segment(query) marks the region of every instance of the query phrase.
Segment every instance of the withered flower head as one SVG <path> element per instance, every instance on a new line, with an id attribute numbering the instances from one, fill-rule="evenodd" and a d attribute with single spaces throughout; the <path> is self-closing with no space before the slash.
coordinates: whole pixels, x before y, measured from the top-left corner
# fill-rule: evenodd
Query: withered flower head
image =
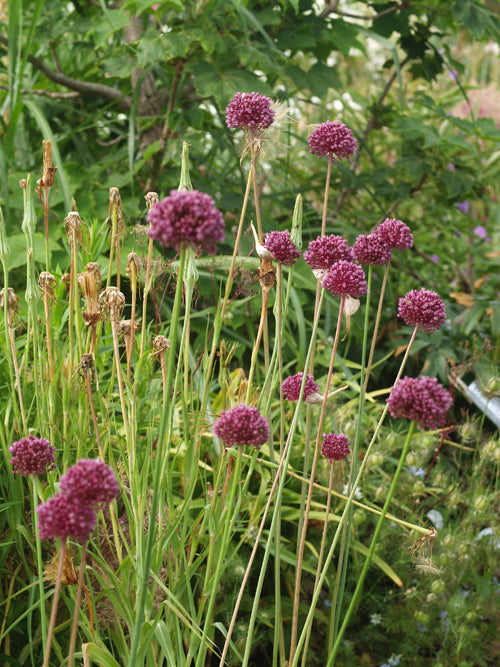
<path id="1" fill-rule="evenodd" d="M 106 314 L 111 320 L 118 321 L 125 305 L 125 295 L 115 286 L 108 287 L 101 293 L 99 298 L 103 306 L 103 308 Z"/>
<path id="2" fill-rule="evenodd" d="M 8 325 L 12 326 L 14 320 L 17 314 L 18 310 L 19 298 L 16 294 L 13 289 L 9 287 L 8 290 L 7 303 L 7 307 Z M 5 305 L 5 288 L 0 289 L 0 308 L 4 309 Z"/>
<path id="3" fill-rule="evenodd" d="M 44 295 L 46 295 L 52 302 L 55 298 L 54 288 L 56 283 L 56 280 L 53 275 L 45 271 L 40 273 L 39 280 L 39 285 Z"/>

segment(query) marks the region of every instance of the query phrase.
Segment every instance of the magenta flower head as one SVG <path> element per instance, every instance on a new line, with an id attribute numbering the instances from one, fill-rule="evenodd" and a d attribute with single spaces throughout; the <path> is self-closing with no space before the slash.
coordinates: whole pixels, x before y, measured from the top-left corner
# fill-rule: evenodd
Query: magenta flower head
<path id="1" fill-rule="evenodd" d="M 341 236 L 332 234 L 323 236 L 313 240 L 309 244 L 308 249 L 304 254 L 304 258 L 309 267 L 314 270 L 327 270 L 336 262 L 340 260 L 353 261 L 354 259 L 353 251 L 345 239 Z"/>
<path id="2" fill-rule="evenodd" d="M 384 222 L 380 223 L 374 231 L 373 234 L 380 236 L 387 246 L 393 249 L 407 249 L 413 246 L 413 236 L 408 226 L 400 220 L 387 218 Z"/>
<path id="3" fill-rule="evenodd" d="M 13 456 L 10 462 L 13 468 L 13 472 L 20 475 L 27 476 L 32 474 L 36 476 L 43 475 L 52 470 L 56 467 L 55 463 L 54 454 L 55 449 L 46 439 L 37 437 L 31 434 L 27 437 L 15 442 L 9 447 L 9 451 Z"/>
<path id="4" fill-rule="evenodd" d="M 225 225 L 222 215 L 215 206 L 211 197 L 196 190 L 189 191 L 183 190 L 172 190 L 169 196 L 153 206 L 148 214 L 148 219 L 151 224 L 148 235 L 165 247 L 179 250 L 182 245 L 190 245 L 211 254 L 216 253 L 216 242 L 224 241 L 224 231 Z"/>
<path id="5" fill-rule="evenodd" d="M 286 400 L 291 401 L 296 401 L 299 399 L 300 391 L 303 379 L 303 371 L 296 374 L 285 379 L 281 385 L 281 390 Z M 318 387 L 312 374 L 307 374 L 304 391 L 303 398 L 306 402 L 308 397 L 318 394 Z"/>
<path id="6" fill-rule="evenodd" d="M 60 478 L 60 486 L 62 493 L 70 498 L 73 502 L 84 505 L 100 506 L 106 503 L 110 503 L 119 493 L 119 486 L 114 472 L 112 468 L 99 459 L 81 459 L 75 465 L 71 466 L 65 474 Z"/>
<path id="7" fill-rule="evenodd" d="M 381 236 L 376 234 L 359 235 L 356 240 L 353 246 L 353 253 L 355 258 L 360 264 L 369 265 L 387 265 L 391 258 L 391 248 L 385 242 Z"/>
<path id="8" fill-rule="evenodd" d="M 350 160 L 350 156 L 354 153 L 357 143 L 352 131 L 344 124 L 337 120 L 335 121 L 327 121 L 319 125 L 308 137 L 309 149 L 311 153 L 321 157 L 327 156 L 335 160 L 340 161 L 344 158 Z"/>
<path id="9" fill-rule="evenodd" d="M 250 93 L 237 93 L 230 102 L 226 109 L 226 123 L 229 128 L 242 128 L 254 132 L 268 128 L 274 122 L 275 113 L 271 107 L 271 101 L 269 97 L 254 92 Z"/>
<path id="10" fill-rule="evenodd" d="M 346 434 L 335 434 L 331 433 L 327 434 L 323 434 L 323 442 L 321 448 L 322 454 L 332 462 L 342 460 L 346 458 L 350 452 L 350 444 Z"/>
<path id="11" fill-rule="evenodd" d="M 321 285 L 333 294 L 337 296 L 347 295 L 357 299 L 368 292 L 368 288 L 364 272 L 361 266 L 352 262 L 341 260 L 332 265 L 323 279 Z"/>
<path id="12" fill-rule="evenodd" d="M 261 415 L 258 409 L 244 404 L 239 404 L 226 411 L 222 411 L 221 415 L 214 425 L 214 432 L 227 447 L 248 445 L 253 446 L 258 449 L 267 442 L 269 435 L 269 425 L 267 419 Z"/>
<path id="13" fill-rule="evenodd" d="M 446 423 L 446 416 L 452 402 L 451 394 L 434 378 L 424 376 L 420 378 L 411 378 L 407 377 L 401 378 L 393 388 L 388 399 L 389 411 L 394 418 L 403 418 L 417 421 L 419 428 L 433 429 L 443 427 Z"/>
<path id="14" fill-rule="evenodd" d="M 60 493 L 37 507 L 39 534 L 41 539 L 51 539 L 58 538 L 64 541 L 68 536 L 82 543 L 86 542 L 94 530 L 96 523 L 96 512 L 92 505 L 73 501 L 71 497 L 63 493 Z"/>
<path id="15" fill-rule="evenodd" d="M 403 318 L 406 324 L 420 328 L 425 332 L 430 334 L 439 329 L 446 320 L 446 312 L 444 304 L 440 296 L 435 292 L 423 288 L 419 290 L 413 290 L 399 300 L 398 316 Z"/>
<path id="16" fill-rule="evenodd" d="M 276 261 L 289 266 L 295 264 L 301 253 L 295 246 L 290 237 L 290 232 L 287 230 L 283 231 L 273 231 L 265 235 L 263 246 L 272 254 Z"/>

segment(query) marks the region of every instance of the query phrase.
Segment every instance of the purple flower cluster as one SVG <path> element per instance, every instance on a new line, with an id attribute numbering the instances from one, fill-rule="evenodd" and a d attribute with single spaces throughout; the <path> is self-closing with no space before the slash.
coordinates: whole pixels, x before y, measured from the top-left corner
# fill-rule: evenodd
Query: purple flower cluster
<path id="1" fill-rule="evenodd" d="M 309 267 L 314 270 L 324 270 L 328 269 L 336 262 L 342 260 L 353 262 L 354 258 L 352 249 L 342 236 L 333 234 L 322 236 L 309 242 L 308 250 L 304 254 L 304 258 Z"/>
<path id="2" fill-rule="evenodd" d="M 309 149 L 311 153 L 321 157 L 327 156 L 340 162 L 344 157 L 350 160 L 350 156 L 354 153 L 356 146 L 356 141 L 351 130 L 344 124 L 339 121 L 327 121 L 318 126 L 308 137 Z"/>
<path id="3" fill-rule="evenodd" d="M 226 123 L 229 128 L 242 128 L 254 132 L 268 128 L 274 121 L 275 114 L 271 106 L 271 101 L 269 97 L 253 92 L 251 93 L 237 93 L 226 108 Z"/>
<path id="4" fill-rule="evenodd" d="M 267 419 L 261 415 L 258 409 L 244 404 L 239 404 L 226 411 L 222 411 L 221 415 L 214 425 L 214 432 L 227 447 L 248 445 L 253 446 L 258 449 L 267 442 L 269 435 L 269 425 Z"/>
<path id="5" fill-rule="evenodd" d="M 222 215 L 215 205 L 211 197 L 196 190 L 189 191 L 183 190 L 172 190 L 169 196 L 153 206 L 148 214 L 148 220 L 152 224 L 148 232 L 149 237 L 159 241 L 164 247 L 180 249 L 182 245 L 190 245 L 211 254 L 216 253 L 216 242 L 224 241 L 224 231 L 225 225 Z"/>
<path id="6" fill-rule="evenodd" d="M 413 290 L 399 300 L 398 316 L 403 318 L 406 324 L 420 328 L 425 332 L 430 334 L 439 329 L 446 320 L 446 312 L 444 304 L 440 296 L 435 292 L 423 288 L 419 290 Z"/>
<path id="7" fill-rule="evenodd" d="M 419 428 L 435 429 L 442 427 L 446 424 L 446 416 L 452 402 L 451 394 L 434 378 L 424 376 L 420 378 L 411 378 L 407 377 L 401 378 L 393 388 L 388 399 L 389 411 L 394 418 L 403 418 L 417 421 Z"/>
<path id="8" fill-rule="evenodd" d="M 114 471 L 101 460 L 81 459 L 62 476 L 60 482 L 61 492 L 38 507 L 37 511 L 39 518 L 39 534 L 42 539 L 53 539 L 57 537 L 63 540 L 70 536 L 80 542 L 87 541 L 95 528 L 97 510 L 117 496 L 119 492 L 119 488 Z"/>
<path id="9" fill-rule="evenodd" d="M 346 458 L 350 452 L 350 444 L 346 434 L 338 434 L 330 433 L 328 434 L 323 434 L 323 441 L 321 449 L 322 454 L 332 462 L 342 460 Z"/>
<path id="10" fill-rule="evenodd" d="M 400 250 L 407 249 L 413 246 L 413 236 L 408 226 L 400 220 L 387 218 L 385 221 L 379 224 L 373 233 L 381 238 L 383 242 L 392 249 L 398 249 Z"/>
<path id="11" fill-rule="evenodd" d="M 353 246 L 353 253 L 355 258 L 360 264 L 369 265 L 387 265 L 391 258 L 391 248 L 384 240 L 382 236 L 378 234 L 373 233 L 368 235 L 359 235 L 356 240 Z"/>
<path id="12" fill-rule="evenodd" d="M 273 256 L 275 260 L 289 266 L 295 264 L 301 253 L 295 246 L 290 237 L 290 233 L 287 229 L 286 231 L 273 231 L 266 234 L 263 245 Z"/>
<path id="13" fill-rule="evenodd" d="M 349 261 L 341 260 L 331 266 L 322 281 L 321 286 L 337 296 L 347 295 L 357 299 L 368 292 L 368 288 L 364 272 L 361 266 Z"/>
<path id="14" fill-rule="evenodd" d="M 37 437 L 31 434 L 27 437 L 15 442 L 9 447 L 9 451 L 13 456 L 10 462 L 13 468 L 13 472 L 20 475 L 27 476 L 32 474 L 36 476 L 43 475 L 52 470 L 56 467 L 55 463 L 54 454 L 55 449 L 46 439 Z"/>
<path id="15" fill-rule="evenodd" d="M 303 371 L 296 374 L 285 379 L 281 385 L 281 390 L 286 400 L 291 401 L 296 401 L 299 399 L 300 391 L 303 379 Z M 307 374 L 304 391 L 303 398 L 305 400 L 312 395 L 318 393 L 318 387 L 312 374 Z"/>

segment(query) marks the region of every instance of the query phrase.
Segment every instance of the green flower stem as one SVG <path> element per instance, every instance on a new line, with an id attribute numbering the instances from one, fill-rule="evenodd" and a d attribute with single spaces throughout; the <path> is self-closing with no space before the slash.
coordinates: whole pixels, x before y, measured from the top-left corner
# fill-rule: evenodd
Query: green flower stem
<path id="1" fill-rule="evenodd" d="M 386 264 L 380 292 L 375 324 L 374 326 L 368 362 L 366 368 L 366 372 L 363 387 L 363 394 L 366 394 L 367 385 L 369 380 L 377 338 L 381 315 L 383 302 L 390 264 L 390 261 Z M 372 267 L 370 265 L 369 270 L 370 279 L 371 275 Z"/>
<path id="2" fill-rule="evenodd" d="M 327 175 L 326 177 L 324 197 L 322 219 L 321 236 L 324 236 L 326 232 L 326 224 L 328 204 L 329 192 L 333 160 L 333 155 L 329 154 L 328 157 Z"/>
<path id="3" fill-rule="evenodd" d="M 297 558 L 295 586 L 294 593 L 294 603 L 292 617 L 292 626 L 289 664 L 291 664 L 294 656 L 297 638 L 297 633 L 301 578 L 303 557 L 313 490 L 313 485 L 310 484 L 305 508 L 304 517 Z M 310 480 L 314 480 L 317 462 L 321 444 L 322 432 L 330 384 L 340 336 L 340 332 L 346 295 L 342 295 L 339 304 L 339 312 L 328 372 L 323 401 L 320 414 L 315 448 L 311 467 Z"/>
<path id="4" fill-rule="evenodd" d="M 246 401 L 248 404 L 251 394 L 252 396 L 252 388 L 253 378 L 257 361 L 261 338 L 266 326 L 267 318 L 269 288 L 262 286 L 262 305 L 259 326 L 256 338 L 254 343 L 251 360 L 250 371 L 249 369 L 247 388 Z M 269 368 L 269 360 L 266 367 L 267 372 Z"/>
<path id="5" fill-rule="evenodd" d="M 335 658 L 338 652 L 343 636 L 348 625 L 352 614 L 362 590 L 363 586 L 379 536 L 383 524 L 387 514 L 387 511 L 395 491 L 400 473 L 407 455 L 411 438 L 415 427 L 415 420 L 412 420 L 408 434 L 404 444 L 398 465 L 396 470 L 385 502 L 375 530 L 369 550 L 362 570 L 358 578 L 356 588 L 352 596 L 341 627 L 337 635 L 336 639 L 326 667 L 331 667 L 334 663 Z"/>
<path id="6" fill-rule="evenodd" d="M 73 667 L 74 663 L 74 653 L 76 644 L 76 640 L 78 628 L 78 622 L 82 596 L 84 573 L 85 575 L 87 545 L 86 541 L 82 548 L 76 594 L 74 610 L 74 614 L 71 632 L 67 666 L 69 667 Z"/>
<path id="7" fill-rule="evenodd" d="M 52 643 L 54 634 L 57 615 L 57 611 L 60 593 L 64 564 L 66 549 L 66 539 L 61 544 L 61 548 L 59 558 L 58 568 L 54 593 L 52 603 L 51 614 L 50 618 L 42 667 L 49 667 L 49 662 Z"/>
<path id="8" fill-rule="evenodd" d="M 353 503 L 354 495 L 360 483 L 362 475 L 367 464 L 372 449 L 376 441 L 388 411 L 388 405 L 387 402 L 379 420 L 360 466 L 358 473 L 349 495 L 335 534 L 324 564 L 322 572 L 310 604 L 310 608 L 306 618 L 302 632 L 297 645 L 297 650 L 293 662 L 289 667 L 295 667 L 298 663 L 298 657 L 305 640 L 307 629 L 312 622 L 316 605 L 332 559 L 333 557 L 340 533 L 347 518 L 351 504 Z M 407 361 L 412 346 L 418 331 L 418 327 L 415 327 L 408 345 L 394 384 L 395 385 L 400 378 Z"/>
<path id="9" fill-rule="evenodd" d="M 38 477 L 31 475 L 29 479 L 32 499 L 32 510 L 31 514 L 33 522 L 35 525 L 35 533 L 36 553 L 38 576 L 39 597 L 40 617 L 40 624 L 43 649 L 45 653 L 47 635 L 47 625 L 45 605 L 45 597 L 43 575 L 43 564 L 41 544 L 38 528 L 38 515 L 36 511 L 38 504 L 38 496 L 37 491 Z"/>
<path id="10" fill-rule="evenodd" d="M 137 560 L 142 566 L 137 572 L 137 597 L 136 616 L 132 634 L 128 667 L 136 667 L 136 662 L 145 615 L 145 606 L 149 585 L 149 576 L 156 536 L 156 519 L 160 502 L 162 473 L 166 464 L 166 445 L 169 440 L 171 431 L 174 407 L 174 401 L 170 400 L 164 403 L 160 423 L 153 472 L 152 492 L 149 529 L 147 534 L 144 552 L 138 554 Z M 182 300 L 184 267 L 185 269 L 186 252 L 184 248 L 180 251 L 179 270 L 170 326 L 169 337 L 171 344 L 167 361 L 167 396 L 171 396 L 172 392 L 176 359 L 178 329 Z M 141 551 L 142 533 L 142 523 L 136 527 L 139 532 L 137 542 L 139 551 Z"/>

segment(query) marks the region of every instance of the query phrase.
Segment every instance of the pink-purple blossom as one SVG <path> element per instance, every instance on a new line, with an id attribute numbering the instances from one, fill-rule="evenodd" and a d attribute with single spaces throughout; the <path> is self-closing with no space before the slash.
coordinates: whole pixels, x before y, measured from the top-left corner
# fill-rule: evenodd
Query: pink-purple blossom
<path id="1" fill-rule="evenodd" d="M 73 538 L 79 542 L 83 543 L 87 541 L 95 528 L 96 522 L 96 514 L 94 506 L 74 500 L 66 494 L 60 493 L 37 507 L 39 535 L 41 539 L 52 539 L 57 538 L 64 540 L 69 537 Z"/>
<path id="2" fill-rule="evenodd" d="M 70 467 L 65 474 L 61 476 L 60 485 L 61 491 L 75 502 L 100 506 L 105 503 L 109 503 L 119 494 L 119 486 L 114 472 L 112 468 L 99 459 L 80 459 L 77 463 Z"/>
<path id="3" fill-rule="evenodd" d="M 153 206 L 148 214 L 148 219 L 151 224 L 148 235 L 165 247 L 179 249 L 184 245 L 189 245 L 211 254 L 216 253 L 216 242 L 224 241 L 224 231 L 225 225 L 222 215 L 209 195 L 198 191 L 172 190 L 169 196 Z"/>
<path id="4" fill-rule="evenodd" d="M 275 113 L 271 106 L 271 101 L 269 97 L 253 92 L 251 93 L 237 93 L 230 102 L 226 109 L 226 123 L 229 128 L 242 128 L 254 132 L 268 128 L 274 122 Z"/>
<path id="5" fill-rule="evenodd" d="M 479 238 L 481 239 L 485 239 L 488 235 L 486 228 L 480 225 L 477 225 L 473 230 L 473 234 Z"/>
<path id="6" fill-rule="evenodd" d="M 388 218 L 378 225 L 372 234 L 378 235 L 390 248 L 400 250 L 407 249 L 413 246 L 413 236 L 408 226 L 400 220 Z"/>
<path id="7" fill-rule="evenodd" d="M 228 410 L 222 411 L 220 416 L 214 426 L 214 432 L 226 447 L 247 445 L 252 446 L 258 449 L 267 442 L 269 435 L 269 424 L 266 418 L 262 416 L 257 408 L 243 404 L 239 404 Z"/>
<path id="8" fill-rule="evenodd" d="M 273 231 L 266 234 L 264 239 L 263 246 L 272 254 L 276 261 L 289 266 L 295 264 L 301 253 L 296 247 L 290 237 L 290 232 L 286 230 L 284 231 Z"/>
<path id="9" fill-rule="evenodd" d="M 337 296 L 350 296 L 357 299 L 367 293 L 368 288 L 364 271 L 360 265 L 344 260 L 340 260 L 331 266 L 322 281 L 321 286 Z"/>
<path id="10" fill-rule="evenodd" d="M 452 402 L 451 394 L 434 378 L 424 376 L 420 378 L 413 378 L 407 377 L 401 378 L 393 388 L 388 399 L 389 411 L 394 418 L 403 418 L 417 421 L 419 428 L 434 429 L 442 427 L 446 424 L 446 416 Z"/>
<path id="11" fill-rule="evenodd" d="M 468 214 L 470 206 L 470 203 L 466 200 L 462 202 L 456 202 L 456 208 L 462 212 L 466 214 Z"/>
<path id="12" fill-rule="evenodd" d="M 13 456 L 10 462 L 13 468 L 13 473 L 25 476 L 32 475 L 38 476 L 43 475 L 52 470 L 56 467 L 55 463 L 54 454 L 55 448 L 51 445 L 47 439 L 41 438 L 30 434 L 29 436 L 13 443 L 8 449 Z"/>
<path id="13" fill-rule="evenodd" d="M 321 448 L 322 454 L 332 462 L 342 460 L 346 458 L 350 452 L 350 444 L 348 438 L 345 434 L 323 433 L 323 442 Z"/>
<path id="14" fill-rule="evenodd" d="M 368 235 L 359 235 L 356 240 L 353 246 L 353 251 L 354 257 L 360 264 L 369 265 L 387 265 L 391 258 L 391 249 L 380 235 L 372 233 Z"/>
<path id="15" fill-rule="evenodd" d="M 398 309 L 398 316 L 403 318 L 406 324 L 420 328 L 425 332 L 430 334 L 439 329 L 446 320 L 446 311 L 443 300 L 436 292 L 423 288 L 419 290 L 412 290 L 399 300 Z"/>
<path id="16" fill-rule="evenodd" d="M 342 236 L 333 234 L 319 237 L 310 241 L 308 249 L 304 254 L 304 259 L 310 268 L 314 270 L 324 270 L 328 269 L 336 262 L 340 260 L 353 261 L 354 257 L 352 249 L 347 242 Z"/>
<path id="17" fill-rule="evenodd" d="M 311 153 L 321 157 L 328 156 L 333 159 L 340 161 L 346 157 L 349 161 L 356 148 L 356 141 L 351 130 L 344 124 L 337 120 L 335 121 L 327 121 L 319 125 L 308 137 L 309 149 Z"/>
<path id="18" fill-rule="evenodd" d="M 286 400 L 292 401 L 296 401 L 299 399 L 303 378 L 303 371 L 296 374 L 285 379 L 281 385 L 281 390 Z M 303 396 L 304 401 L 311 395 L 318 393 L 318 386 L 316 383 L 312 374 L 307 374 Z"/>

